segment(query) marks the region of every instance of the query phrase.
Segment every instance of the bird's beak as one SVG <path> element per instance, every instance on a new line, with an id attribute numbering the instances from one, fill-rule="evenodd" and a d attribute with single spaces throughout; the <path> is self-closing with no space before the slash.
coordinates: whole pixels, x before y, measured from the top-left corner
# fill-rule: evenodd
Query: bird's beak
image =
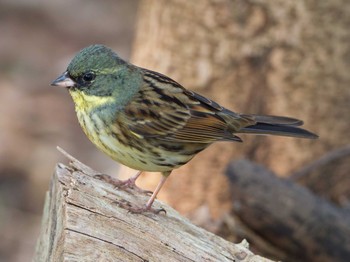
<path id="1" fill-rule="evenodd" d="M 74 87 L 76 83 L 70 78 L 67 71 L 66 71 L 51 83 L 52 86 L 58 86 L 70 88 L 70 87 Z"/>

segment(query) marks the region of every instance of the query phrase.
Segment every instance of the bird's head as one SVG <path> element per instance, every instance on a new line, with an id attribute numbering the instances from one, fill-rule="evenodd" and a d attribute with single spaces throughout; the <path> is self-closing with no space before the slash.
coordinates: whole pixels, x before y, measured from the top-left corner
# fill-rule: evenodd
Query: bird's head
<path id="1" fill-rule="evenodd" d="M 83 91 L 86 95 L 101 96 L 108 96 L 112 94 L 116 84 L 119 82 L 117 78 L 122 78 L 126 71 L 130 65 L 119 57 L 110 49 L 102 45 L 92 45 L 81 50 L 72 60 L 64 73 L 51 83 L 50 85 L 66 87 L 72 92 L 77 91 Z"/>

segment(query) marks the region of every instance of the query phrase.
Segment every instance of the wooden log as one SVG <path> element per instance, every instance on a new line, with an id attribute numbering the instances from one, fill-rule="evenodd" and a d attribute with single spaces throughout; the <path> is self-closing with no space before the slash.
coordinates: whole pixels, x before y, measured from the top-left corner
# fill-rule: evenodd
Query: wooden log
<path id="1" fill-rule="evenodd" d="M 231 163 L 228 168 L 227 173 L 230 180 L 233 197 L 233 216 L 238 217 L 240 223 L 246 228 L 251 237 L 247 236 L 253 247 L 264 253 L 275 253 L 271 249 L 266 252 L 261 251 L 268 245 L 273 246 L 277 252 L 275 258 L 282 259 L 286 261 L 347 261 L 350 257 L 350 214 L 343 209 L 314 194 L 306 188 L 296 184 L 289 180 L 279 178 L 261 166 L 245 160 L 241 160 Z M 259 241 L 253 241 L 257 235 Z"/>
<path id="2" fill-rule="evenodd" d="M 332 202 L 334 202 L 344 208 L 350 209 L 350 178 L 349 174 L 350 152 L 350 144 L 349 144 L 328 152 L 319 158 L 308 164 L 291 174 L 288 178 L 295 181 L 300 184 L 301 184 L 317 194 L 328 199 Z"/>
<path id="3" fill-rule="evenodd" d="M 127 191 L 114 188 L 112 185 L 93 177 L 98 173 L 69 156 L 71 161 L 70 167 L 62 164 L 57 164 L 51 183 L 50 190 L 47 194 L 44 211 L 41 234 L 38 241 L 34 261 L 146 261 L 271 261 L 253 254 L 249 249 L 245 241 L 239 244 L 234 244 L 223 239 L 192 224 L 170 207 L 158 201 L 154 202 L 157 209 L 161 207 L 166 210 L 166 214 L 155 214 L 151 213 L 137 214 L 131 213 L 120 205 L 121 203 L 139 206 L 145 203 L 149 196 L 131 189 Z"/>

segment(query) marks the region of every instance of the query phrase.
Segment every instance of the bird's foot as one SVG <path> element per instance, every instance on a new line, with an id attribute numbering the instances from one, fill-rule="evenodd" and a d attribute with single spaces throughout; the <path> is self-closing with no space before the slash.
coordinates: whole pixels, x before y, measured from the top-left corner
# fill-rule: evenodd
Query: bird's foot
<path id="1" fill-rule="evenodd" d="M 131 207 L 127 208 L 130 213 L 137 214 L 148 213 L 159 214 L 163 212 L 166 216 L 167 213 L 165 209 L 163 208 L 156 209 L 154 208 L 148 208 L 145 206 L 143 207 Z"/>
<path id="2" fill-rule="evenodd" d="M 118 202 L 117 204 L 121 207 L 127 210 L 131 213 L 136 214 L 141 214 L 148 213 L 159 214 L 163 212 L 164 212 L 165 216 L 167 214 L 166 210 L 163 208 L 157 209 L 150 207 L 152 206 L 145 205 L 141 207 L 136 207 L 131 205 L 130 203 L 126 202 L 122 201 L 124 202 Z"/>
<path id="3" fill-rule="evenodd" d="M 153 192 L 151 191 L 142 189 L 137 186 L 135 182 L 138 177 L 138 175 L 130 178 L 126 180 L 121 180 L 117 179 L 105 174 L 98 174 L 94 176 L 96 178 L 104 181 L 120 189 L 122 189 L 126 191 L 128 191 L 128 189 L 131 189 L 143 194 L 151 195 Z"/>

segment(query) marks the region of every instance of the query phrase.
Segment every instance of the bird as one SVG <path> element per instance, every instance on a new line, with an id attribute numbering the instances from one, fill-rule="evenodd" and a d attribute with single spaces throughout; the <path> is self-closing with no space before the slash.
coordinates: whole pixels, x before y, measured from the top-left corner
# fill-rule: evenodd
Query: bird
<path id="1" fill-rule="evenodd" d="M 120 181 L 119 185 L 136 186 L 135 181 L 144 172 L 161 172 L 162 176 L 156 188 L 146 204 L 139 207 L 130 207 L 130 211 L 137 213 L 150 212 L 159 213 L 152 205 L 158 193 L 173 170 L 185 165 L 197 154 L 215 142 L 222 141 L 243 142 L 237 134 L 258 134 L 284 136 L 311 139 L 317 139 L 317 135 L 300 127 L 304 122 L 295 118 L 280 116 L 236 113 L 201 95 L 187 89 L 166 75 L 134 65 L 121 58 L 111 49 L 103 45 L 95 44 L 84 48 L 76 54 L 67 67 L 66 71 L 51 83 L 52 86 L 58 86 L 67 88 L 73 100 L 78 120 L 85 134 L 95 146 L 114 160 L 124 165 L 139 171 L 136 175 L 126 181 Z"/>

